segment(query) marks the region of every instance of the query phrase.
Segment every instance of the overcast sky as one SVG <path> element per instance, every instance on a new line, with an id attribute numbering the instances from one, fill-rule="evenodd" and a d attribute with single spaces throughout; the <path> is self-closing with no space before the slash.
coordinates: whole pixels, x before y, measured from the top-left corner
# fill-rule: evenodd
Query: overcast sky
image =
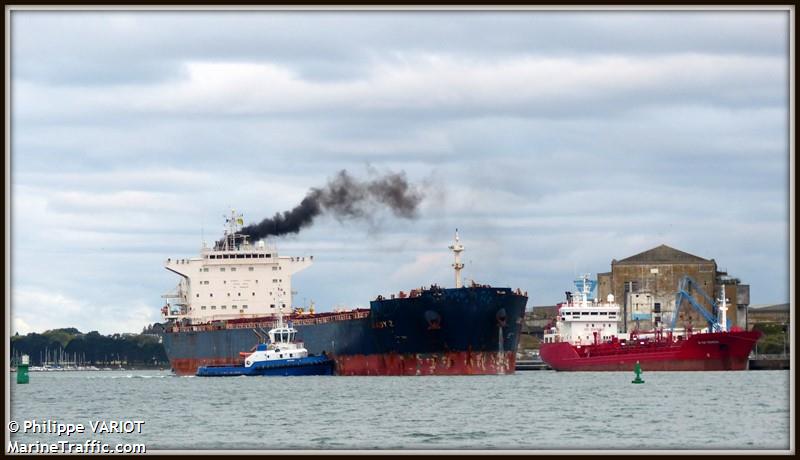
<path id="1" fill-rule="evenodd" d="M 788 301 L 789 174 L 788 129 L 788 11 L 624 12 L 615 11 L 441 12 L 70 12 L 13 11 L 11 22 L 12 331 L 23 333 L 61 327 L 110 332 L 135 332 L 160 319 L 161 295 L 173 289 L 179 278 L 162 267 L 167 258 L 198 256 L 202 238 L 212 241 L 222 235 L 223 215 L 236 207 L 250 223 L 297 205 L 311 187 L 321 186 L 342 168 L 363 179 L 372 172 L 402 172 L 426 194 L 415 221 L 380 212 L 372 221 L 342 221 L 324 215 L 310 229 L 274 241 L 282 255 L 315 255 L 315 264 L 293 278 L 296 306 L 314 301 L 318 310 L 368 305 L 375 296 L 430 284 L 453 286 L 451 242 L 456 226 L 464 244 L 465 278 L 529 291 L 529 306 L 560 302 L 576 274 L 610 271 L 610 262 L 664 244 L 715 261 L 749 285 L 753 304 Z"/>

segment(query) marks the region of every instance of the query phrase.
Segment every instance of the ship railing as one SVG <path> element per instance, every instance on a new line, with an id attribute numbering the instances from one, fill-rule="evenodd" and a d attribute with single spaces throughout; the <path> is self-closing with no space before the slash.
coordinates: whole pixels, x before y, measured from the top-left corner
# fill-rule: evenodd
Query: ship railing
<path id="1" fill-rule="evenodd" d="M 306 325 L 321 324 L 338 321 L 352 320 L 365 318 L 369 316 L 369 309 L 349 312 L 310 318 L 299 318 L 291 320 L 293 325 Z M 225 329 L 253 329 L 263 327 L 275 327 L 278 321 L 272 320 L 270 321 L 263 321 L 241 322 L 234 323 L 230 322 L 225 323 Z M 189 331 L 198 332 L 203 331 L 214 330 L 219 327 L 211 322 L 206 324 L 180 326 L 176 326 L 172 329 L 177 332 L 185 332 Z"/>

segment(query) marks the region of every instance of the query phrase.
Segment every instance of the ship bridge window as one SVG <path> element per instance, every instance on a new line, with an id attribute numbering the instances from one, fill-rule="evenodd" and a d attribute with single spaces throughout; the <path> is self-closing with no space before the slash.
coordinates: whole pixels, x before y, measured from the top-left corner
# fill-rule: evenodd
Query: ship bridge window
<path id="1" fill-rule="evenodd" d="M 593 315 L 598 315 L 598 312 L 594 311 L 589 314 Z"/>
<path id="2" fill-rule="evenodd" d="M 230 255 L 229 254 L 225 254 L 221 257 L 223 257 L 223 259 L 229 259 L 230 257 Z"/>

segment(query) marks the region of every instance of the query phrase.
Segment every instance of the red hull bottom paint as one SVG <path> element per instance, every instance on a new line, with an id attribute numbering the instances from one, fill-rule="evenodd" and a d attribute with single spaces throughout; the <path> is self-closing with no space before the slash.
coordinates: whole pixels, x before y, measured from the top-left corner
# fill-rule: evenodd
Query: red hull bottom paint
<path id="1" fill-rule="evenodd" d="M 562 371 L 632 371 L 637 360 L 644 371 L 701 371 L 746 370 L 748 363 L 748 357 L 761 333 L 757 331 L 741 331 L 737 332 L 695 334 L 686 340 L 672 343 L 660 342 L 653 342 L 642 345 L 631 344 L 623 347 L 617 343 L 584 346 L 580 348 L 565 342 L 541 344 L 540 353 L 542 360 L 555 370 Z"/>
<path id="2" fill-rule="evenodd" d="M 398 354 L 335 356 L 335 374 L 351 376 L 404 376 L 427 375 L 471 375 L 514 374 L 517 357 L 514 352 L 443 352 L 432 354 Z M 185 359 L 172 359 L 171 365 L 176 375 L 195 375 L 199 366 L 210 365 L 232 365 L 241 364 L 241 361 L 235 362 L 225 358 L 213 359 Z"/>
<path id="3" fill-rule="evenodd" d="M 396 354 L 336 356 L 336 375 L 361 376 L 373 375 L 384 376 L 448 375 L 476 375 L 499 374 L 514 374 L 516 357 L 515 352 L 443 352 L 432 354 Z"/>

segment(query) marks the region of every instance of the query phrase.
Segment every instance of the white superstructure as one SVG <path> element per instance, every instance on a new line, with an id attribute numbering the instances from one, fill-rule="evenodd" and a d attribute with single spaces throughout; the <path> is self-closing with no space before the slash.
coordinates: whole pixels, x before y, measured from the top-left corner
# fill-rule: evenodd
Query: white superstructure
<path id="1" fill-rule="evenodd" d="M 284 314 L 292 311 L 292 293 L 291 278 L 293 274 L 310 266 L 313 262 L 313 256 L 297 257 L 279 256 L 276 249 L 259 241 L 256 245 L 248 241 L 248 236 L 239 233 L 243 224 L 242 215 L 232 211 L 230 217 L 226 219 L 227 225 L 223 239 L 210 248 L 204 244 L 199 258 L 167 259 L 164 267 L 182 277 L 174 292 L 161 296 L 167 300 L 161 314 L 165 319 L 188 320 L 192 323 L 247 317 L 267 316 L 278 313 L 279 308 Z"/>
<path id="2" fill-rule="evenodd" d="M 545 330 L 543 339 L 545 343 L 561 342 L 565 341 L 575 345 L 587 345 L 606 341 L 615 336 L 622 338 L 628 334 L 618 334 L 618 322 L 620 318 L 620 306 L 614 302 L 613 295 L 609 295 L 607 302 L 603 303 L 588 299 L 594 285 L 588 274 L 578 279 L 575 283 L 579 290 L 568 297 L 568 302 L 560 307 L 555 327 Z"/>

